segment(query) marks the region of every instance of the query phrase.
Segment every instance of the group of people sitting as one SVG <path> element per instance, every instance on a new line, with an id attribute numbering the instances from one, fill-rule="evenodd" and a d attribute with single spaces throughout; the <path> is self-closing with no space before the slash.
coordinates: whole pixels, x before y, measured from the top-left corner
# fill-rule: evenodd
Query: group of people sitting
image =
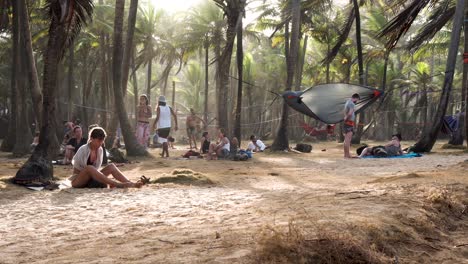
<path id="1" fill-rule="evenodd" d="M 207 160 L 225 159 L 234 158 L 240 153 L 242 154 L 250 152 L 262 152 L 268 147 L 259 139 L 257 139 L 255 135 L 251 135 L 249 143 L 246 150 L 240 148 L 238 139 L 234 136 L 230 141 L 226 134 L 224 129 L 219 129 L 218 135 L 217 142 L 212 142 L 209 133 L 205 131 L 202 135 L 200 145 L 200 152 L 205 155 Z"/>

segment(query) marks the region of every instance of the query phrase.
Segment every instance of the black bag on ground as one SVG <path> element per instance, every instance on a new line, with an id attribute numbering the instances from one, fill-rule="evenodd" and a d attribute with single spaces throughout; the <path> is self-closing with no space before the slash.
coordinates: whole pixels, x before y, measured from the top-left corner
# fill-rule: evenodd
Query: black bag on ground
<path id="1" fill-rule="evenodd" d="M 312 150 L 312 145 L 308 144 L 300 143 L 298 143 L 294 149 L 301 152 L 306 153 L 310 153 Z"/>

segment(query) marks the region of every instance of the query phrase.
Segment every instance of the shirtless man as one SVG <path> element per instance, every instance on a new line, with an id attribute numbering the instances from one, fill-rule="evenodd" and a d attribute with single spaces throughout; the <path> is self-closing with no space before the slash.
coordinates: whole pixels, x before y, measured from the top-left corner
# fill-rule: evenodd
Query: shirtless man
<path id="1" fill-rule="evenodd" d="M 196 116 L 194 109 L 190 108 L 190 115 L 187 116 L 186 123 L 187 135 L 189 139 L 190 149 L 194 148 L 197 149 L 196 141 L 197 127 L 198 129 L 200 127 L 200 123 L 203 123 L 205 127 L 206 126 L 206 122 L 202 119 L 200 117 Z M 194 147 L 192 147 L 192 146 L 192 141 L 194 145 Z"/>

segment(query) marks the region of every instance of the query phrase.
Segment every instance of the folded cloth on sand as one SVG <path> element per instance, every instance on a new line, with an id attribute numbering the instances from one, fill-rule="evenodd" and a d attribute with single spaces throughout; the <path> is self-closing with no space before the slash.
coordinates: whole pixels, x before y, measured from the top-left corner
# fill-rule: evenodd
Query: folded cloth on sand
<path id="1" fill-rule="evenodd" d="M 371 156 L 365 156 L 362 158 L 409 158 L 422 157 L 422 155 L 421 154 L 412 152 L 413 153 L 402 154 L 404 155 L 392 156 L 382 157 L 370 155 Z"/>

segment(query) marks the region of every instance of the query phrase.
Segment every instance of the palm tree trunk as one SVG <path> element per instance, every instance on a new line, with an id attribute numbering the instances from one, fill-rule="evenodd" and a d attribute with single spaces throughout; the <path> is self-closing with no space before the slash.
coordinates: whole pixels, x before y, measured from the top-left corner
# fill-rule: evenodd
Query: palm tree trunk
<path id="1" fill-rule="evenodd" d="M 124 99 L 126 97 L 127 91 L 127 86 L 130 66 L 130 62 L 133 52 L 133 41 L 135 29 L 136 20 L 138 7 L 138 0 L 131 0 L 129 10 L 127 30 L 127 35 L 124 52 L 123 59 L 123 69 L 122 86 Z"/>
<path id="2" fill-rule="evenodd" d="M 444 117 L 447 109 L 452 87 L 453 79 L 455 68 L 459 43 L 460 39 L 461 28 L 463 24 L 465 0 L 458 0 L 454 17 L 449 50 L 447 60 L 444 82 L 440 99 L 432 127 L 425 132 L 420 140 L 415 145 L 415 152 L 430 152 L 434 145 L 443 122 Z"/>
<path id="3" fill-rule="evenodd" d="M 123 21 L 125 0 L 117 0 L 115 8 L 114 33 L 113 52 L 113 80 L 114 90 L 115 104 L 121 127 L 123 136 L 124 136 L 127 155 L 132 156 L 139 156 L 148 155 L 147 151 L 142 146 L 138 144 L 129 122 L 125 107 L 122 90 L 122 59 L 123 61 L 122 41 Z"/>
<path id="4" fill-rule="evenodd" d="M 13 4 L 12 13 L 13 13 L 12 22 L 12 65 L 10 87 L 10 93 L 11 95 L 9 113 L 10 116 L 7 135 L 3 141 L 2 140 L 1 150 L 7 152 L 12 151 L 16 141 L 16 130 L 17 114 L 18 110 L 16 93 L 17 93 L 18 80 L 17 75 L 19 67 L 19 39 L 20 33 L 18 11 L 18 3 L 16 0 Z"/>
<path id="5" fill-rule="evenodd" d="M 30 145 L 32 141 L 32 137 L 29 124 L 30 123 L 27 117 L 28 108 L 27 105 L 27 100 L 26 85 L 34 85 L 32 81 L 31 84 L 29 78 L 20 78 L 18 82 L 18 90 L 16 95 L 18 104 L 18 122 L 16 122 L 16 143 L 12 151 L 14 156 L 19 157 L 23 156 L 30 153 Z M 27 58 L 23 55 L 19 60 L 20 66 L 19 76 L 25 75 L 25 71 L 29 62 L 30 61 L 26 62 Z M 20 38 L 21 45 L 25 44 L 24 38 Z"/>
<path id="6" fill-rule="evenodd" d="M 289 53 L 286 57 L 287 71 L 288 72 L 287 77 L 286 90 L 290 90 L 292 89 L 297 60 L 298 56 L 299 45 L 300 23 L 300 0 L 292 0 L 291 3 L 292 23 L 291 28 L 291 35 L 289 47 Z M 280 121 L 279 129 L 272 145 L 272 150 L 281 151 L 289 148 L 288 129 L 288 107 L 285 101 L 283 101 L 283 109 Z"/>
<path id="7" fill-rule="evenodd" d="M 101 108 L 105 110 L 101 111 L 101 116 L 100 125 L 103 127 L 107 129 L 107 100 L 106 100 L 108 92 L 108 81 L 107 77 L 106 56 L 106 48 L 104 32 L 101 32 L 100 41 L 100 75 L 100 86 L 101 90 L 100 107 Z"/>
<path id="8" fill-rule="evenodd" d="M 353 0 L 353 6 L 355 15 L 356 31 L 356 40 L 358 56 L 359 81 L 360 86 L 365 84 L 365 80 L 363 62 L 363 58 L 361 38 L 361 31 L 360 14 L 358 0 Z M 365 118 L 365 112 L 361 112 L 358 116 L 358 125 L 356 133 L 353 137 L 352 142 L 354 144 L 360 144 L 361 137 L 362 137 Z"/>
<path id="9" fill-rule="evenodd" d="M 131 62 L 132 72 L 133 91 L 134 95 L 134 101 L 135 121 L 135 129 L 137 124 L 138 119 L 137 115 L 138 111 L 139 100 L 138 91 L 138 85 L 136 73 L 136 67 L 135 63 L 136 55 L 135 49 L 133 49 L 133 54 Z"/>
<path id="10" fill-rule="evenodd" d="M 464 97 L 461 99 L 465 101 L 462 105 L 462 110 L 463 108 L 465 109 L 464 118 L 465 138 L 467 142 L 467 149 L 468 147 L 468 1 L 465 1 L 465 8 L 464 31 L 464 53 L 463 76 L 463 87 Z M 462 133 L 462 126 L 460 126 L 460 133 Z"/>
<path id="11" fill-rule="evenodd" d="M 240 0 L 237 7 L 231 6 L 232 3 L 228 3 L 227 9 L 229 9 L 229 12 L 224 12 L 227 16 L 227 22 L 228 26 L 226 32 L 226 43 L 220 58 L 219 61 L 217 74 L 217 78 L 219 78 L 219 82 L 220 88 L 218 98 L 218 123 L 219 127 L 227 129 L 228 127 L 228 103 L 229 79 L 231 60 L 234 41 L 237 32 L 237 28 L 242 20 L 242 15 L 244 11 L 245 0 Z"/>
<path id="12" fill-rule="evenodd" d="M 237 93 L 237 101 L 235 119 L 234 135 L 236 136 L 240 146 L 241 142 L 241 114 L 242 106 L 243 72 L 243 45 L 242 41 L 243 37 L 242 18 L 242 12 L 239 16 L 240 21 L 237 27 L 237 49 L 236 53 L 237 61 L 238 74 Z"/>
<path id="13" fill-rule="evenodd" d="M 205 49 L 205 81 L 204 108 L 204 118 L 205 124 L 208 124 L 208 101 L 209 95 L 208 97 L 209 87 L 208 79 L 209 77 L 209 52 L 209 43 L 207 39 L 205 39 L 204 47 Z"/>
<path id="14" fill-rule="evenodd" d="M 21 27 L 23 43 L 24 43 L 26 59 L 27 59 L 27 71 L 29 78 L 31 82 L 30 88 L 30 92 L 32 97 L 33 105 L 37 127 L 40 127 L 41 122 L 40 118 L 41 114 L 42 97 L 39 79 L 36 67 L 32 45 L 28 12 L 25 0 L 18 0 L 19 8 L 19 18 L 22 23 L 20 23 Z"/>
<path id="15" fill-rule="evenodd" d="M 151 102 L 151 84 L 152 66 L 152 60 L 150 59 L 147 66 L 147 89 L 146 94 L 148 98 L 149 102 Z"/>
<path id="16" fill-rule="evenodd" d="M 43 101 L 42 122 L 39 143 L 30 159 L 30 160 L 34 160 L 40 157 L 50 160 L 56 156 L 58 149 L 58 143 L 55 131 L 56 120 L 55 119 L 55 100 L 57 85 L 58 68 L 60 61 L 60 55 L 62 54 L 65 32 L 63 26 L 59 23 L 58 18 L 53 17 L 49 30 L 49 38 L 44 58 L 43 89 Z"/>

